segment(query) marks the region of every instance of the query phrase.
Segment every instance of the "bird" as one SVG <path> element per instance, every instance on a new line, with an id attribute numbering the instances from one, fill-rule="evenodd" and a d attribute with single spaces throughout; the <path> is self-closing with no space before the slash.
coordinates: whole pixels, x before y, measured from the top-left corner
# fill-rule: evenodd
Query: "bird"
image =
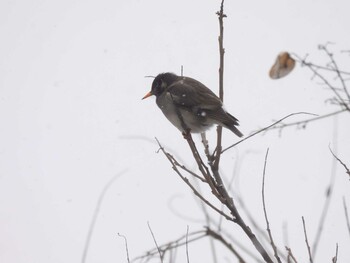
<path id="1" fill-rule="evenodd" d="M 228 129 L 240 138 L 244 135 L 235 127 L 239 125 L 239 121 L 224 109 L 223 104 L 220 98 L 202 83 L 192 78 L 183 76 L 179 76 L 169 72 L 158 74 L 154 79 L 152 84 L 151 91 L 146 94 L 142 99 L 142 100 L 154 95 L 156 98 L 156 103 L 168 120 L 185 135 L 189 133 L 202 133 L 204 132 L 214 125 L 219 125 Z"/>

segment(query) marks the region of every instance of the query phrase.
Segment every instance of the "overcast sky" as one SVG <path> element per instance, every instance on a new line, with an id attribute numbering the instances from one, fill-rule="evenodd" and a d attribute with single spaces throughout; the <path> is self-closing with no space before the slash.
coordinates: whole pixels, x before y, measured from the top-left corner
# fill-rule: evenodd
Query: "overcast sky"
<path id="1" fill-rule="evenodd" d="M 0 261 L 8 263 L 79 262 L 98 197 L 108 181 L 115 176 L 120 175 L 105 195 L 91 241 L 87 262 L 127 262 L 124 243 L 117 233 L 127 236 L 131 259 L 154 246 L 147 225 L 149 221 L 159 244 L 183 235 L 188 225 L 191 231 L 202 229 L 204 218 L 194 196 L 176 175 L 163 155 L 157 153 L 155 137 L 190 168 L 195 168 L 182 135 L 169 123 L 155 104 L 154 97 L 141 102 L 142 97 L 150 90 L 152 79 L 143 77 L 169 71 L 179 74 L 183 64 L 185 75 L 198 79 L 214 91 L 218 92 L 218 24 L 216 14 L 221 1 L 162 1 L 158 0 L 144 1 L 89 1 L 75 0 L 65 1 L 0 1 L 0 4 L 0 195 Z M 350 3 L 345 0 L 297 0 L 269 0 L 265 1 L 226 1 L 225 8 L 225 108 L 240 121 L 240 129 L 245 135 L 293 112 L 328 113 L 339 108 L 324 102 L 333 94 L 318 83 L 308 69 L 299 65 L 288 77 L 278 80 L 269 80 L 268 71 L 280 51 L 290 51 L 303 57 L 308 54 L 311 61 L 325 64 L 327 60 L 317 45 L 332 42 L 329 46 L 343 70 L 350 70 L 349 55 L 339 51 L 349 49 Z M 342 166 L 335 165 L 328 148 L 329 144 L 350 166 L 349 113 L 309 124 L 305 130 L 290 128 L 284 130 L 281 135 L 275 130 L 254 138 L 225 153 L 222 162 L 222 173 L 229 181 L 235 169 L 234 192 L 240 194 L 249 209 L 264 229 L 261 195 L 262 171 L 266 149 L 270 148 L 266 178 L 266 197 L 271 226 L 278 245 L 283 249 L 286 244 L 281 229 L 287 224 L 288 242 L 299 262 L 306 262 L 308 257 L 302 229 L 301 216 L 305 216 L 310 240 L 314 239 L 328 184 L 334 170 L 335 188 L 318 253 L 318 262 L 330 262 L 335 252 L 335 243 L 339 243 L 339 262 L 350 262 L 350 238 L 347 232 L 342 204 L 343 195 L 350 207 L 349 181 Z M 210 253 L 203 253 L 209 242 L 204 241 L 190 247 L 191 262 L 211 262 Z M 238 227 L 226 222 L 225 227 L 238 239 L 251 246 Z M 230 131 L 224 131 L 224 145 L 228 146 L 238 140 Z M 219 262 L 228 262 L 230 255 L 224 249 L 219 255 Z M 185 248 L 179 250 L 179 261 L 184 262 Z M 302 120 L 304 116 L 294 116 L 290 121 Z M 208 138 L 214 138 L 216 129 L 212 129 Z M 199 137 L 194 136 L 199 146 Z"/>

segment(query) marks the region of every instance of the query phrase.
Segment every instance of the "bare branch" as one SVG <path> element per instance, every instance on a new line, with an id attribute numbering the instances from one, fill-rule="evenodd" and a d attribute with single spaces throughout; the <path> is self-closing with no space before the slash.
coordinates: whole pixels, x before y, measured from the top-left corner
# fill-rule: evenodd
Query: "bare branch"
<path id="1" fill-rule="evenodd" d="M 162 263 L 163 263 L 163 256 L 159 247 L 156 240 L 153 232 L 149 223 L 148 221 L 147 223 L 148 227 L 150 231 L 154 242 L 159 254 L 160 260 Z"/>
<path id="2" fill-rule="evenodd" d="M 209 150 L 209 146 L 208 141 L 206 138 L 206 134 L 204 131 L 202 134 L 201 132 L 202 143 L 204 147 L 204 151 L 206 155 L 208 160 L 209 160 L 210 162 L 211 158 Z"/>
<path id="3" fill-rule="evenodd" d="M 313 65 L 305 61 L 306 60 L 299 57 L 300 56 L 295 55 L 299 61 L 302 65 L 306 65 L 314 74 L 316 76 L 323 81 L 323 83 L 327 85 L 333 92 L 342 106 L 344 106 L 349 112 L 350 110 L 350 108 L 349 107 L 344 100 L 344 99 L 339 93 L 337 89 L 325 78 L 322 74 L 318 72 L 318 70 L 313 67 Z"/>
<path id="4" fill-rule="evenodd" d="M 334 59 L 333 54 L 329 52 L 329 51 L 326 46 L 322 46 L 322 48 L 320 49 L 324 50 L 330 59 L 334 67 L 334 70 L 337 74 L 340 80 L 344 91 L 347 96 L 348 100 L 350 100 L 350 95 L 345 84 L 344 78 L 339 70 L 338 66 L 335 60 Z"/>
<path id="5" fill-rule="evenodd" d="M 187 263 L 190 263 L 189 259 L 188 246 L 188 238 L 189 226 L 187 226 L 186 237 L 186 253 Z"/>
<path id="6" fill-rule="evenodd" d="M 336 71 L 332 68 L 315 64 L 311 62 L 306 62 L 306 61 L 305 57 L 304 59 L 300 58 L 297 54 L 293 53 L 292 54 L 301 65 L 304 66 L 310 67 L 311 66 L 317 70 L 323 70 L 333 72 L 335 72 Z M 350 72 L 346 72 L 346 71 L 339 70 L 340 73 L 344 75 L 350 75 Z"/>
<path id="7" fill-rule="evenodd" d="M 263 171 L 262 191 L 262 195 L 263 207 L 265 219 L 267 226 L 267 230 L 270 240 L 270 242 L 274 252 L 274 255 L 278 262 L 281 263 L 281 260 L 278 254 L 278 252 L 271 233 L 270 226 L 267 214 L 265 202 L 265 181 L 266 167 L 269 150 L 269 147 L 266 152 Z"/>
<path id="8" fill-rule="evenodd" d="M 336 166 L 336 162 L 334 160 L 332 167 L 330 182 L 327 188 L 326 192 L 326 196 L 323 207 L 320 217 L 317 230 L 315 239 L 312 247 L 313 257 L 314 258 L 316 257 L 316 253 L 318 248 L 319 241 L 320 242 L 323 231 L 323 227 L 326 220 L 330 205 L 331 200 L 332 198 L 334 185 L 335 179 L 335 174 L 336 176 L 335 170 Z"/>
<path id="9" fill-rule="evenodd" d="M 130 263 L 129 253 L 128 248 L 127 240 L 125 236 L 120 234 L 119 232 L 118 235 L 118 236 L 122 237 L 124 239 L 125 245 L 127 256 L 127 262 Z"/>
<path id="10" fill-rule="evenodd" d="M 342 110 L 337 111 L 323 115 L 308 119 L 300 121 L 289 123 L 283 124 L 285 123 L 279 123 L 281 124 L 270 128 L 269 130 L 280 129 L 293 126 L 301 126 L 305 127 L 308 123 L 315 121 L 333 116 L 347 111 L 346 109 L 342 109 Z"/>
<path id="11" fill-rule="evenodd" d="M 173 160 L 170 154 L 168 154 L 160 143 L 157 138 L 155 138 L 160 148 L 160 149 L 167 158 L 172 165 L 173 170 L 177 173 L 184 182 L 189 186 L 196 196 L 197 196 L 210 207 L 217 212 L 223 216 L 228 220 L 233 221 L 233 218 L 228 215 L 217 208 L 201 195 L 194 186 L 190 183 L 188 179 L 181 174 L 181 173 L 177 168 L 177 167 L 173 161 Z"/>
<path id="12" fill-rule="evenodd" d="M 285 247 L 288 253 L 288 257 L 292 258 L 295 263 L 297 263 L 297 261 L 292 252 L 291 248 L 290 248 L 286 246 L 287 247 Z"/>
<path id="13" fill-rule="evenodd" d="M 343 197 L 343 204 L 345 215 L 347 227 L 349 235 L 350 237 L 350 223 L 348 211 L 347 206 L 345 199 L 345 197 Z"/>
<path id="14" fill-rule="evenodd" d="M 314 263 L 313 262 L 311 251 L 308 240 L 307 235 L 305 223 L 304 217 L 302 217 L 303 226 L 305 239 L 306 244 L 309 256 L 309 259 L 310 263 Z"/>
<path id="15" fill-rule="evenodd" d="M 246 140 L 254 136 L 267 130 L 281 122 L 286 119 L 293 116 L 298 115 L 304 114 L 308 115 L 312 115 L 316 116 L 315 114 L 304 112 L 296 112 L 298 113 L 293 113 L 286 116 L 279 120 L 264 128 L 257 131 L 235 143 L 221 151 L 221 153 L 223 153 L 228 150 L 232 148 Z"/>
<path id="16" fill-rule="evenodd" d="M 238 252 L 234 249 L 232 245 L 223 238 L 223 236 L 218 233 L 214 231 L 209 228 L 207 228 L 207 234 L 212 237 L 219 241 L 235 255 L 239 261 L 239 263 L 246 263 L 246 262 Z"/>
<path id="17" fill-rule="evenodd" d="M 154 257 L 155 255 L 159 254 L 158 249 L 164 252 L 167 251 L 186 245 L 186 235 L 182 235 L 181 237 L 172 241 L 162 245 L 157 248 L 152 249 L 146 252 L 144 255 L 135 258 L 130 262 L 134 262 L 137 260 Z M 201 231 L 196 231 L 187 234 L 187 244 L 194 242 L 208 236 L 205 230 L 199 230 Z"/>
<path id="18" fill-rule="evenodd" d="M 219 97 L 223 103 L 224 97 L 224 86 L 223 82 L 224 70 L 224 55 L 225 51 L 223 45 L 224 28 L 223 24 L 223 20 L 226 16 L 224 13 L 224 0 L 221 1 L 220 11 L 217 12 L 219 22 L 219 26 L 220 30 L 218 41 L 219 41 L 220 67 L 219 65 Z M 221 155 L 222 145 L 222 128 L 221 126 L 217 126 L 217 139 L 216 148 L 215 152 L 216 152 L 214 163 L 214 166 L 217 171 L 218 169 Z"/>
<path id="19" fill-rule="evenodd" d="M 344 163 L 335 155 L 329 145 L 329 150 L 330 150 L 334 158 L 345 168 L 346 172 L 349 176 L 349 180 L 350 178 L 350 171 L 348 167 L 347 167 L 345 163 Z"/>
<path id="20" fill-rule="evenodd" d="M 336 251 L 335 255 L 332 259 L 332 263 L 337 263 L 338 251 L 338 243 L 336 243 Z"/>

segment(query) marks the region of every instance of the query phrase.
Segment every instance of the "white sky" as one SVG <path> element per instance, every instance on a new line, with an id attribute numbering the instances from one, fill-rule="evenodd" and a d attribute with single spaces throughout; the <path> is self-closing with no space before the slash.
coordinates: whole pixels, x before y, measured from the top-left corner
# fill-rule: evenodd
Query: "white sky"
<path id="1" fill-rule="evenodd" d="M 190 167 L 196 167 L 188 155 L 188 148 L 180 133 L 165 118 L 152 99 L 141 101 L 142 96 L 149 91 L 152 79 L 143 77 L 169 71 L 179 73 L 182 64 L 186 75 L 196 78 L 216 92 L 218 79 L 218 24 L 216 14 L 220 1 L 105 1 L 0 1 L 0 8 L 0 173 L 0 261 L 10 263 L 79 262 L 90 222 L 99 194 L 107 182 L 115 175 L 126 170 L 106 194 L 93 236 L 87 262 L 127 262 L 123 240 L 117 237 L 118 232 L 127 236 L 131 258 L 154 246 L 147 225 L 149 220 L 159 244 L 185 234 L 187 225 L 193 230 L 201 229 L 204 223 L 202 214 L 190 191 L 175 174 L 162 154 L 156 154 L 157 147 L 154 137 Z M 338 109 L 324 102 L 332 94 L 312 80 L 307 68 L 298 67 L 289 77 L 275 81 L 268 79 L 268 71 L 278 53 L 285 50 L 304 56 L 307 52 L 315 62 L 325 63 L 324 56 L 316 47 L 329 41 L 336 43 L 330 46 L 344 70 L 349 71 L 349 56 L 338 51 L 350 48 L 349 28 L 350 20 L 350 4 L 347 0 L 327 1 L 302 0 L 296 1 L 227 1 L 224 12 L 229 16 L 225 21 L 225 104 L 227 109 L 240 120 L 242 133 L 247 134 L 293 112 L 306 111 L 321 115 Z M 249 209 L 264 228 L 260 188 L 265 150 L 270 147 L 266 184 L 266 196 L 271 226 L 277 243 L 283 249 L 282 226 L 288 221 L 289 243 L 300 263 L 308 261 L 300 216 L 305 216 L 310 240 L 314 238 L 332 168 L 333 161 L 327 145 L 337 149 L 337 154 L 350 164 L 349 113 L 308 125 L 306 130 L 287 129 L 279 136 L 277 131 L 256 137 L 225 154 L 222 163 L 223 174 L 230 178 L 235 164 L 239 167 L 234 189 L 242 195 Z M 342 167 L 336 165 L 335 190 L 318 253 L 318 262 L 330 262 L 335 250 L 335 242 L 339 243 L 339 262 L 350 262 L 349 244 L 350 238 L 346 230 L 342 199 L 344 195 L 350 207 L 349 181 Z M 210 253 L 202 253 L 209 243 L 205 241 L 190 247 L 191 262 L 211 262 Z M 225 226 L 239 239 L 246 241 L 238 227 L 225 222 Z M 224 131 L 224 145 L 229 145 L 238 140 L 228 131 Z M 222 252 L 218 261 L 223 262 L 232 255 Z M 179 249 L 179 262 L 184 260 L 185 250 Z M 173 210 L 187 217 L 176 215 Z M 302 119 L 296 116 L 291 121 Z"/>

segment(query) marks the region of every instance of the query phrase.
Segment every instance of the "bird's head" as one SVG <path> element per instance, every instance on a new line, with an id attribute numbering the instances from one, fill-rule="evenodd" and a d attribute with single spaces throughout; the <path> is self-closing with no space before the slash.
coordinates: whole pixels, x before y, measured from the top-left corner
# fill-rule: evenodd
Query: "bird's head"
<path id="1" fill-rule="evenodd" d="M 154 95 L 157 97 L 163 93 L 167 88 L 169 86 L 178 79 L 178 76 L 172 73 L 162 73 L 156 76 L 154 80 L 154 82 L 153 80 L 151 91 L 146 94 L 142 99 L 144 99 Z"/>

